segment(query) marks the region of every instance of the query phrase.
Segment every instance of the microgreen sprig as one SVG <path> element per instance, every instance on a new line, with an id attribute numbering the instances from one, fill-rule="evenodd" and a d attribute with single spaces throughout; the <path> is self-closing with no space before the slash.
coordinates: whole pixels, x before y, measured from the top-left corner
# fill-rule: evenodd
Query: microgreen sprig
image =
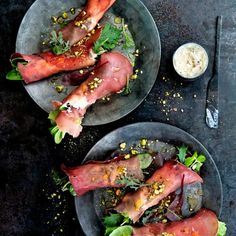
<path id="1" fill-rule="evenodd" d="M 206 157 L 202 154 L 199 155 L 196 150 L 192 156 L 188 150 L 188 147 L 184 145 L 180 146 L 182 147 L 177 147 L 178 152 L 177 156 L 179 161 L 186 166 L 197 172 L 199 172 L 201 167 L 202 167 L 203 163 L 206 161 Z"/>
<path id="2" fill-rule="evenodd" d="M 48 118 L 51 122 L 52 126 L 49 130 L 51 134 L 54 138 L 54 140 L 56 144 L 60 144 L 62 140 L 65 136 L 66 133 L 60 130 L 57 125 L 55 121 L 60 111 L 65 109 L 64 107 L 60 107 L 60 108 L 50 112 Z"/>
<path id="3" fill-rule="evenodd" d="M 107 23 L 102 30 L 101 34 L 99 38 L 96 42 L 93 48 L 94 52 L 99 55 L 107 51 L 114 49 L 118 43 L 119 40 L 121 36 L 121 30 L 115 26 L 111 25 L 112 24 Z"/>
<path id="4" fill-rule="evenodd" d="M 63 192 L 68 191 L 69 191 L 72 196 L 76 196 L 76 194 L 74 190 L 72 185 L 66 176 L 61 178 L 59 175 L 59 173 L 53 169 L 51 172 L 51 175 L 54 182 L 57 186 L 61 186 L 60 187 Z"/>
<path id="5" fill-rule="evenodd" d="M 62 32 L 57 33 L 56 31 L 52 31 L 50 35 L 51 36 L 50 38 L 50 42 L 49 40 L 50 47 L 53 53 L 57 55 L 60 55 L 66 52 L 70 49 L 70 45 L 69 41 L 64 41 L 63 37 Z"/>

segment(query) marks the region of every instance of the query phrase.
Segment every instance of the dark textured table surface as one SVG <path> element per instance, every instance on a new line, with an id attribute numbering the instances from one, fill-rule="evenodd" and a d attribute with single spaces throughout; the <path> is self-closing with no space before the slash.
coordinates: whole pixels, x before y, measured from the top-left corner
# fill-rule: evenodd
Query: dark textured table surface
<path id="1" fill-rule="evenodd" d="M 228 226 L 228 235 L 232 236 L 236 234 L 236 141 L 236 92 L 236 2 L 232 0 L 199 0 L 143 0 L 153 16 L 159 29 L 162 45 L 162 60 L 159 74 L 156 82 L 150 94 L 138 108 L 123 119 L 101 127 L 85 127 L 79 140 L 66 139 L 64 143 L 58 146 L 55 145 L 48 131 L 48 125 L 47 114 L 38 107 L 27 94 L 21 83 L 4 80 L 6 73 L 10 68 L 8 61 L 9 56 L 14 50 L 17 31 L 24 14 L 34 1 L 30 0 L 0 0 L 0 71 L 1 75 L 0 84 L 0 235 L 82 235 L 79 224 L 76 219 L 73 199 L 68 193 L 58 193 L 55 185 L 51 182 L 50 173 L 52 168 L 59 169 L 60 162 L 65 162 L 72 165 L 78 164 L 94 144 L 108 132 L 126 124 L 143 121 L 157 121 L 172 124 L 190 133 L 203 143 L 212 155 L 219 169 L 222 178 L 224 195 L 223 207 L 221 218 Z M 210 60 L 209 68 L 202 79 L 193 83 L 179 83 L 171 65 L 171 58 L 174 51 L 178 46 L 189 41 L 194 41 L 200 43 L 207 49 Z M 216 15 L 223 14 L 223 33 L 221 63 L 220 92 L 220 126 L 218 130 L 211 130 L 207 128 L 204 119 L 205 99 L 207 82 L 212 73 L 212 63 L 214 55 L 214 39 Z M 166 91 L 171 95 L 166 97 Z M 172 108 L 172 111 L 163 112 Z M 165 99 L 166 105 L 161 101 Z M 178 99 L 178 93 L 182 97 Z"/>

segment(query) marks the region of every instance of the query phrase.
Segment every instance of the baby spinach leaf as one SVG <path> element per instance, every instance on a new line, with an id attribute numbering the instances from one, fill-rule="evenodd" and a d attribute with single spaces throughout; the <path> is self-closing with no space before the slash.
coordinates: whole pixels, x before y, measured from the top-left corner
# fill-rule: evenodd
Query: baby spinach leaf
<path id="1" fill-rule="evenodd" d="M 22 77 L 18 71 L 14 68 L 15 69 L 13 69 L 9 72 L 7 73 L 6 78 L 6 79 L 11 80 L 22 80 Z"/>
<path id="2" fill-rule="evenodd" d="M 148 153 L 144 153 L 142 154 L 138 154 L 137 157 L 138 157 L 140 161 L 140 165 L 141 169 L 145 169 L 149 167 L 151 164 L 153 160 L 152 156 Z"/>
<path id="3" fill-rule="evenodd" d="M 132 226 L 128 225 L 124 225 L 126 226 L 121 226 L 115 229 L 109 236 L 131 236 L 133 231 L 133 230 Z"/>

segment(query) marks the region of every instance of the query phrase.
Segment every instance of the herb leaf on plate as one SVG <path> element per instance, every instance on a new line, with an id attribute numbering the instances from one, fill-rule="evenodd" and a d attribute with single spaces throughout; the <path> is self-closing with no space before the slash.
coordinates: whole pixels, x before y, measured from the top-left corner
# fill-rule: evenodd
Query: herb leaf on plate
<path id="1" fill-rule="evenodd" d="M 131 221 L 127 215 L 123 214 L 118 214 L 120 213 L 114 214 L 110 213 L 110 215 L 104 217 L 103 220 L 103 224 L 105 228 L 105 236 L 112 235 L 127 235 L 127 236 L 131 235 L 132 231 L 131 232 L 130 234 L 126 234 L 131 231 L 126 227 L 124 226 L 128 226 L 132 228 L 131 226 L 125 224 L 131 224 Z"/>
<path id="2" fill-rule="evenodd" d="M 54 136 L 54 140 L 56 144 L 60 144 L 62 140 L 65 136 L 66 133 L 60 130 L 57 125 L 55 121 L 56 118 L 60 111 L 65 110 L 66 108 L 62 106 L 61 107 L 55 110 L 50 112 L 48 118 L 50 121 L 52 125 L 52 126 L 53 127 L 49 128 L 49 130 L 52 136 Z"/>
<path id="3" fill-rule="evenodd" d="M 149 167 L 153 161 L 153 160 L 152 156 L 148 153 L 144 153 L 142 154 L 138 154 L 137 156 L 140 161 L 140 165 L 141 169 L 145 169 Z"/>
<path id="4" fill-rule="evenodd" d="M 218 231 L 216 236 L 226 236 L 227 228 L 225 223 L 224 222 L 218 221 Z"/>
<path id="5" fill-rule="evenodd" d="M 177 149 L 179 153 L 177 155 L 180 162 L 183 163 L 185 162 L 185 159 L 187 155 L 188 149 L 188 147 L 184 145 L 180 146 L 182 147 L 177 147 Z"/>
<path id="6" fill-rule="evenodd" d="M 6 78 L 6 79 L 11 80 L 22 80 L 22 77 L 18 70 L 17 65 L 19 63 L 25 65 L 29 62 L 26 61 L 22 58 L 14 58 L 10 60 L 10 62 L 12 66 L 13 69 L 7 73 Z"/>
<path id="7" fill-rule="evenodd" d="M 6 79 L 11 80 L 22 80 L 22 78 L 20 74 L 16 69 L 13 69 L 7 73 L 6 78 Z"/>
<path id="8" fill-rule="evenodd" d="M 133 230 L 132 226 L 128 225 L 124 225 L 126 226 L 121 226 L 117 228 L 110 234 L 108 235 L 111 236 L 131 236 L 133 231 Z"/>
<path id="9" fill-rule="evenodd" d="M 199 172 L 201 167 L 202 167 L 203 163 L 206 161 L 206 157 L 204 155 L 200 154 L 199 156 L 197 152 L 193 152 L 195 153 L 190 157 L 186 158 L 184 164 L 188 167 L 189 167 L 193 170 Z"/>
<path id="10" fill-rule="evenodd" d="M 51 36 L 50 40 L 49 44 L 50 42 L 50 47 L 53 53 L 57 55 L 60 55 L 66 52 L 70 49 L 70 45 L 69 41 L 65 42 L 63 38 L 62 32 L 57 33 L 56 31 L 52 31 L 50 36 Z"/>
<path id="11" fill-rule="evenodd" d="M 126 49 L 135 47 L 135 44 L 131 36 L 128 31 L 128 26 L 124 24 L 124 19 L 122 19 L 122 31 L 124 39 L 124 43 L 123 48 Z"/>
<path id="12" fill-rule="evenodd" d="M 121 176 L 119 180 L 116 181 L 117 184 L 124 185 L 126 189 L 128 187 L 135 190 L 135 191 L 140 188 L 142 187 L 149 186 L 152 184 L 147 184 L 143 182 L 136 178 L 129 176 Z"/>
<path id="13" fill-rule="evenodd" d="M 178 152 L 177 156 L 180 162 L 186 166 L 197 172 L 199 172 L 203 164 L 206 160 L 206 157 L 202 154 L 199 155 L 195 150 L 194 154 L 191 156 L 189 155 L 191 155 L 188 151 L 188 147 L 184 145 L 180 146 L 182 147 L 177 147 Z"/>
<path id="14" fill-rule="evenodd" d="M 93 48 L 93 49 L 95 53 L 100 55 L 101 54 L 108 50 L 111 50 L 115 48 L 121 36 L 121 30 L 114 26 L 111 26 L 113 25 L 107 23 L 103 29 L 101 34 L 99 38 L 96 42 Z"/>
<path id="15" fill-rule="evenodd" d="M 69 191 L 72 196 L 76 196 L 76 194 L 73 188 L 73 187 L 70 182 L 66 176 L 64 177 L 60 177 L 58 172 L 54 170 L 52 170 L 51 173 L 52 178 L 55 184 L 60 187 L 63 192 L 68 191 Z"/>

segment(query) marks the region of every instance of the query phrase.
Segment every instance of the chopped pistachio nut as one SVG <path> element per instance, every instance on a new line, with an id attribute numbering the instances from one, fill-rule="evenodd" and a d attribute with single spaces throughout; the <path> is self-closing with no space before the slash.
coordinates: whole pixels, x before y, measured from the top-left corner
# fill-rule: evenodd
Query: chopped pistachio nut
<path id="1" fill-rule="evenodd" d="M 82 51 L 77 52 L 79 51 L 74 52 L 74 54 L 77 58 L 78 57 L 82 55 L 83 51 L 81 50 Z"/>
<path id="2" fill-rule="evenodd" d="M 73 7 L 71 8 L 70 9 L 71 14 L 75 14 L 76 9 Z"/>
<path id="3" fill-rule="evenodd" d="M 122 166 L 118 166 L 117 168 L 117 172 L 121 175 L 126 175 L 127 173 L 127 168 Z"/>
<path id="4" fill-rule="evenodd" d="M 142 199 L 138 199 L 137 201 L 135 201 L 134 205 L 135 203 L 135 208 L 137 211 L 142 207 L 143 203 L 142 204 Z"/>
<path id="5" fill-rule="evenodd" d="M 52 16 L 51 19 L 54 25 L 55 24 L 57 23 L 57 17 L 56 16 Z"/>
<path id="6" fill-rule="evenodd" d="M 130 154 L 126 154 L 124 157 L 124 159 L 128 159 L 132 156 Z"/>
<path id="7" fill-rule="evenodd" d="M 117 24 L 121 24 L 122 22 L 122 21 L 121 17 L 115 17 L 114 19 L 114 23 Z"/>
<path id="8" fill-rule="evenodd" d="M 110 97 L 105 96 L 105 97 L 102 98 L 103 101 L 108 102 L 110 101 Z"/>
<path id="9" fill-rule="evenodd" d="M 164 233 L 163 231 L 162 236 L 175 236 L 173 234 L 165 232 Z"/>
<path id="10" fill-rule="evenodd" d="M 121 144 L 119 145 L 121 150 L 124 150 L 126 147 L 126 143 L 124 141 L 123 143 L 119 143 Z"/>
<path id="11" fill-rule="evenodd" d="M 150 197 L 150 199 L 154 198 L 155 196 L 163 192 L 165 187 L 165 185 L 163 184 L 157 183 L 159 182 L 154 182 L 150 187 L 151 192 Z"/>
<path id="12" fill-rule="evenodd" d="M 60 24 L 64 23 L 64 20 L 62 16 L 59 16 L 57 19 L 57 23 Z"/>
<path id="13" fill-rule="evenodd" d="M 100 79 L 96 77 L 89 83 L 88 84 L 88 85 L 91 91 L 99 86 L 100 83 L 101 85 L 102 79 Z"/>
<path id="14" fill-rule="evenodd" d="M 64 88 L 64 86 L 62 85 L 57 85 L 55 88 L 58 93 L 59 93 L 63 92 Z"/>
<path id="15" fill-rule="evenodd" d="M 138 75 L 136 74 L 135 74 L 131 76 L 132 81 L 133 80 L 137 79 Z"/>
<path id="16" fill-rule="evenodd" d="M 144 138 L 140 140 L 140 144 L 143 148 L 144 147 L 147 145 L 148 140 Z"/>
<path id="17" fill-rule="evenodd" d="M 88 30 L 87 26 L 83 24 L 81 25 L 81 29 Z"/>
<path id="18" fill-rule="evenodd" d="M 138 154 L 138 151 L 134 149 L 131 149 L 130 151 L 132 155 L 134 155 Z"/>
<path id="19" fill-rule="evenodd" d="M 68 17 L 68 16 L 67 12 L 63 12 L 62 17 L 64 18 L 62 19 L 67 19 Z"/>

